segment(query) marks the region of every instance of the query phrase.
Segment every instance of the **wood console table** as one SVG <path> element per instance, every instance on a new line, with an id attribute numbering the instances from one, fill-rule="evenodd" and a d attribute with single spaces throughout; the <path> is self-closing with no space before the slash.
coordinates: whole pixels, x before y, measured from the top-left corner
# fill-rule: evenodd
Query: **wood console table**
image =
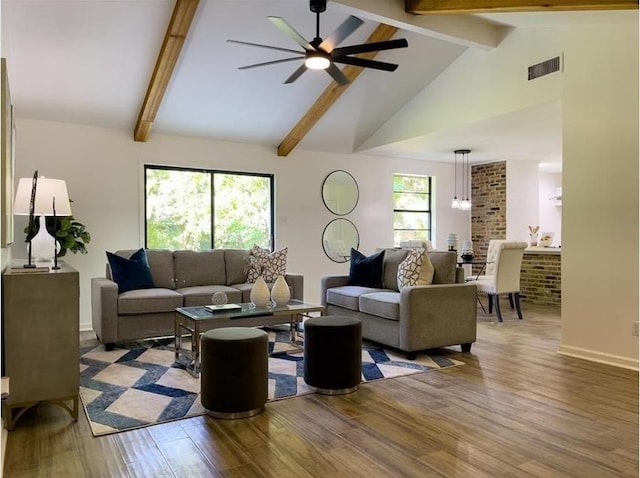
<path id="1" fill-rule="evenodd" d="M 79 273 L 65 263 L 60 263 L 61 269 L 47 272 L 27 273 L 14 272 L 8 267 L 4 273 L 2 282 L 4 315 L 3 326 L 4 347 L 3 354 L 5 375 L 11 380 L 11 393 L 3 403 L 5 427 L 10 431 L 25 411 L 42 401 L 50 401 L 67 409 L 75 421 L 78 416 L 79 379 Z"/>

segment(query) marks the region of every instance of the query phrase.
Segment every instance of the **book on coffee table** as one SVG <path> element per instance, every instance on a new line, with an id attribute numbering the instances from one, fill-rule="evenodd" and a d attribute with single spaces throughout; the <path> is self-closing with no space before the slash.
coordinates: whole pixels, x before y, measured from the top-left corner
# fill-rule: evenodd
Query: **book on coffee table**
<path id="1" fill-rule="evenodd" d="M 225 311 L 236 310 L 240 310 L 241 306 L 237 304 L 224 304 L 220 305 L 208 305 L 204 308 L 210 312 Z"/>

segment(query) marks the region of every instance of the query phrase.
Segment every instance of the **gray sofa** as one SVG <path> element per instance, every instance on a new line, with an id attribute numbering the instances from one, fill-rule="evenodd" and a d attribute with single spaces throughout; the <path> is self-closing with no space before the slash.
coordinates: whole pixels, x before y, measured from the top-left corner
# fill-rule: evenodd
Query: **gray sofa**
<path id="1" fill-rule="evenodd" d="M 94 331 L 107 350 L 112 349 L 115 342 L 174 335 L 174 311 L 176 307 L 197 306 L 211 304 L 213 293 L 219 291 L 225 292 L 229 303 L 250 302 L 250 292 L 253 284 L 247 282 L 247 273 L 249 261 L 249 251 L 237 249 L 217 249 L 205 251 L 170 250 L 146 249 L 154 288 L 131 290 L 120 294 L 116 283 L 112 280 L 109 265 L 106 266 L 106 277 L 91 279 L 92 322 Z M 289 273 L 284 276 L 291 290 L 291 299 L 303 300 L 303 275 Z M 134 250 L 121 250 L 114 254 L 126 258 L 130 257 Z"/>
<path id="2" fill-rule="evenodd" d="M 328 314 L 355 316 L 361 320 L 363 338 L 403 351 L 413 360 L 418 351 L 434 348 L 460 344 L 463 352 L 470 351 L 472 343 L 476 341 L 476 286 L 471 284 L 465 284 L 460 270 L 456 266 L 456 256 L 455 252 L 429 251 L 428 255 L 434 267 L 433 285 L 409 286 L 398 290 L 397 279 L 398 266 L 408 253 L 408 249 L 385 249 L 383 268 L 383 289 L 348 285 L 349 275 L 328 275 L 321 278 L 321 300 Z"/>

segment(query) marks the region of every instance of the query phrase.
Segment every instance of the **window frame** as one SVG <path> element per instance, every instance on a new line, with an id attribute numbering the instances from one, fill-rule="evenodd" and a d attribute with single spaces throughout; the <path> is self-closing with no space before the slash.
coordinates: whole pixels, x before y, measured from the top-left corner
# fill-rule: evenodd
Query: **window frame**
<path id="1" fill-rule="evenodd" d="M 404 173 L 393 173 L 392 192 L 393 209 L 392 224 L 392 231 L 394 238 L 394 246 L 399 246 L 399 244 L 395 244 L 396 231 L 419 231 L 426 230 L 426 241 L 432 241 L 433 229 L 433 216 L 434 212 L 433 207 L 433 198 L 434 194 L 433 187 L 433 176 L 429 175 L 412 174 Z M 427 215 L 427 224 L 426 229 L 397 229 L 395 226 L 395 217 L 396 213 L 423 213 Z M 428 196 L 427 209 L 399 209 L 396 207 L 395 194 L 425 194 Z M 424 193 L 417 193 L 414 191 L 395 191 L 395 179 L 398 177 L 407 177 L 422 178 L 427 181 L 427 188 L 428 192 Z"/>
<path id="2" fill-rule="evenodd" d="M 144 247 L 147 248 L 148 235 L 147 214 L 148 205 L 147 204 L 147 170 L 156 170 L 179 171 L 209 174 L 211 187 L 210 192 L 211 222 L 211 228 L 210 233 L 211 241 L 210 248 L 214 250 L 215 238 L 215 188 L 215 174 L 260 177 L 269 179 L 270 223 L 270 228 L 269 247 L 272 252 L 275 246 L 275 178 L 274 174 L 213 169 L 148 164 L 144 164 L 143 173 L 143 187 L 144 205 L 143 209 L 144 229 Z"/>

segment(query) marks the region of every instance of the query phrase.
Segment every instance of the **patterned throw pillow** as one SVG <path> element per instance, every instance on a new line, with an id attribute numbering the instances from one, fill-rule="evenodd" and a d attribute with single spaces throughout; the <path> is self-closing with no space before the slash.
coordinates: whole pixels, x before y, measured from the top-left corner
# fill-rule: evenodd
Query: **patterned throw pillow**
<path id="1" fill-rule="evenodd" d="M 260 275 L 266 282 L 269 283 L 275 282 L 278 276 L 286 274 L 286 264 L 288 248 L 286 247 L 272 253 L 255 245 L 250 252 L 252 260 L 249 268 L 247 282 L 254 283 Z"/>
<path id="2" fill-rule="evenodd" d="M 424 251 L 421 249 L 411 249 L 408 253 L 405 259 L 399 264 L 397 276 L 398 288 L 400 290 L 404 287 L 417 285 L 423 262 Z"/>
<path id="3" fill-rule="evenodd" d="M 255 245 L 250 249 L 249 254 L 249 264 L 247 272 L 247 283 L 255 283 L 258 278 L 262 272 L 262 266 L 261 259 L 264 254 L 268 254 L 268 251 L 263 250 L 259 246 Z"/>

